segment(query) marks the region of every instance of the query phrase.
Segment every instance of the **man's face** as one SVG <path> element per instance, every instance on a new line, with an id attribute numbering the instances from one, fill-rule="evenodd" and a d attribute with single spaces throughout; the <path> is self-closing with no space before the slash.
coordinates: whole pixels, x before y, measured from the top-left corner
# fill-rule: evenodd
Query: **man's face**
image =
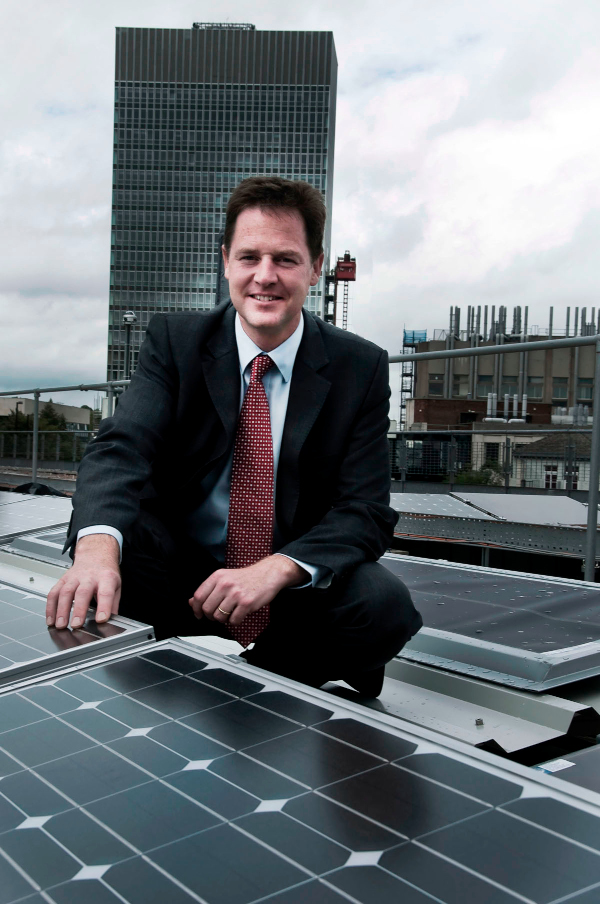
<path id="1" fill-rule="evenodd" d="M 297 211 L 264 212 L 257 208 L 248 208 L 238 216 L 229 254 L 223 247 L 225 275 L 228 280 L 231 299 L 240 317 L 245 331 L 264 352 L 275 348 L 291 335 L 299 323 L 302 308 L 310 286 L 317 284 L 323 263 L 323 254 L 312 263 L 306 240 L 304 222 Z"/>

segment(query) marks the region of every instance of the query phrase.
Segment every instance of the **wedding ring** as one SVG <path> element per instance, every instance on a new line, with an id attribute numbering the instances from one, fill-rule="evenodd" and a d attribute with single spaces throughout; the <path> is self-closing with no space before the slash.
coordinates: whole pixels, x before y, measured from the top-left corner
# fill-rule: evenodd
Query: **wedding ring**
<path id="1" fill-rule="evenodd" d="M 231 615 L 231 612 L 226 610 L 222 609 L 222 607 L 218 606 L 218 610 L 222 612 L 224 614 L 228 616 Z"/>

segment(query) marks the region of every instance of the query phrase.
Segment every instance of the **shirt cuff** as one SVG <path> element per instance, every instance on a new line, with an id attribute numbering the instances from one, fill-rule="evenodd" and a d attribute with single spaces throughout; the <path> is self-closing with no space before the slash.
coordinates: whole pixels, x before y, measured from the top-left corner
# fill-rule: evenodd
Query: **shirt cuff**
<path id="1" fill-rule="evenodd" d="M 330 569 L 324 566 L 319 566 L 311 565 L 296 559 L 283 553 L 276 553 L 289 559 L 294 562 L 307 572 L 310 576 L 311 580 L 301 585 L 294 585 L 286 589 L 303 589 L 311 586 L 318 589 L 325 589 L 330 586 L 332 579 L 332 573 Z"/>
<path id="2" fill-rule="evenodd" d="M 96 525 L 81 529 L 77 533 L 77 543 L 82 537 L 97 534 L 106 534 L 114 537 L 118 541 L 120 553 L 119 556 L 119 562 L 121 562 L 122 558 L 123 536 L 119 530 L 107 525 Z"/>

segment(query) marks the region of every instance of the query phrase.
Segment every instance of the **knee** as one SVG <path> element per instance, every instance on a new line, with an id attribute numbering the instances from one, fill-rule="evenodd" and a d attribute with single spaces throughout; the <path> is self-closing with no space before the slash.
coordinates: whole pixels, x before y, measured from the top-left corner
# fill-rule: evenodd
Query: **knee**
<path id="1" fill-rule="evenodd" d="M 404 645 L 422 626 L 422 618 L 414 605 L 408 588 L 398 577 L 377 563 L 367 563 L 358 569 L 356 591 L 358 600 L 361 600 L 369 631 L 381 638 L 385 638 L 386 645 L 398 652 Z"/>

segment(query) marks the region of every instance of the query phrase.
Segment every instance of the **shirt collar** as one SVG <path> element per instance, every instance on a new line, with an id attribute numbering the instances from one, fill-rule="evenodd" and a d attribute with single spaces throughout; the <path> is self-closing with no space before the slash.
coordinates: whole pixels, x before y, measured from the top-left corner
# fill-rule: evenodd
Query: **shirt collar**
<path id="1" fill-rule="evenodd" d="M 294 333 L 280 345 L 268 353 L 269 356 L 280 372 L 284 382 L 288 382 L 291 378 L 297 352 L 302 338 L 304 326 L 304 320 L 302 315 L 300 321 Z M 235 334 L 241 371 L 242 375 L 248 366 L 258 354 L 265 354 L 246 334 L 241 324 L 239 316 L 236 311 L 235 322 Z"/>

